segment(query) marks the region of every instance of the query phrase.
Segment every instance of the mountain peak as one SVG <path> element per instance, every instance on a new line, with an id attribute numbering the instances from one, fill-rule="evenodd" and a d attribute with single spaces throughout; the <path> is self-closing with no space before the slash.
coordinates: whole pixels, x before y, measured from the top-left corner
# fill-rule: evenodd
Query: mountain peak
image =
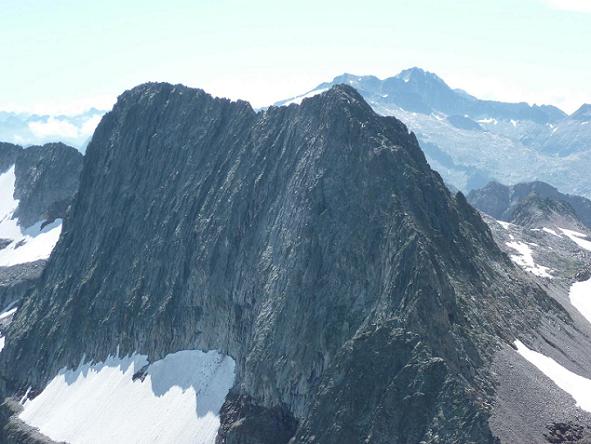
<path id="1" fill-rule="evenodd" d="M 319 89 L 323 88 L 326 89 L 334 85 L 343 84 L 349 85 L 362 90 L 368 89 L 370 90 L 377 87 L 381 82 L 381 81 L 378 77 L 370 75 L 366 75 L 362 76 L 348 73 L 345 73 L 338 76 L 334 77 L 332 81 L 330 82 L 323 83 L 316 88 Z"/>
<path id="2" fill-rule="evenodd" d="M 357 90 L 353 87 L 347 84 L 340 83 L 333 86 L 326 91 L 316 96 L 318 98 L 327 102 L 330 101 L 334 101 L 341 106 L 344 104 L 349 105 L 359 104 L 371 110 L 371 108 Z"/>
<path id="3" fill-rule="evenodd" d="M 497 314 L 472 309 L 478 276 L 489 276 L 490 260 L 507 273 L 513 272 L 481 219 L 461 196 L 454 199 L 423 157 L 415 137 L 392 117 L 377 116 L 352 86 L 337 85 L 297 106 L 274 108 L 257 115 L 240 106 L 193 89 L 154 83 L 129 91 L 99 127 L 88 149 L 81 185 L 67 218 L 68 225 L 36 290 L 18 311 L 0 360 L 3 393 L 31 386 L 40 390 L 62 367 L 78 365 L 83 355 L 98 362 L 119 349 L 122 354 L 140 353 L 158 358 L 180 350 L 220 350 L 237 360 L 236 398 L 228 399 L 227 409 L 247 418 L 275 418 L 276 406 L 281 406 L 281 423 L 271 426 L 297 442 L 324 442 L 364 442 L 363 424 L 383 419 L 383 406 L 357 402 L 347 381 L 366 380 L 395 407 L 415 394 L 414 384 L 398 383 L 399 369 L 409 369 L 408 380 L 426 379 L 434 400 L 450 386 L 458 387 L 459 420 L 480 416 L 481 406 L 465 395 L 481 388 L 473 377 L 490 346 L 484 339 Z M 423 417 L 424 403 L 410 403 L 403 413 L 414 420 L 411 428 L 398 427 L 406 418 L 388 422 L 378 441 L 420 442 L 432 419 Z M 487 287 L 487 301 L 507 301 L 515 294 L 529 294 L 525 289 L 509 288 L 499 274 L 500 285 Z M 234 416 L 221 413 L 221 438 L 238 442 L 247 428 L 237 428 Z M 478 426 L 459 441 L 490 442 L 491 432 Z M 324 435 L 328 418 L 337 418 L 334 439 Z M 477 352 L 464 353 L 465 340 L 478 345 Z M 339 416 L 342 404 L 354 406 L 346 417 Z M 439 434 L 455 428 L 451 424 L 434 431 Z M 325 393 L 323 381 L 336 381 Z M 292 387 L 304 384 L 294 399 Z M 343 371 L 351 376 L 339 383 Z M 359 359 L 372 365 L 358 367 Z M 443 442 L 457 440 L 445 434 Z M 46 347 L 29 347 L 42 341 Z"/>
<path id="4" fill-rule="evenodd" d="M 441 78 L 435 74 L 418 67 L 414 67 L 402 71 L 395 77 L 402 80 L 406 83 L 412 82 L 415 83 L 436 82 L 441 84 L 447 86 L 445 82 Z"/>
<path id="5" fill-rule="evenodd" d="M 579 120 L 591 120 L 591 104 L 583 104 L 580 108 L 571 115 L 571 118 Z"/>
<path id="6" fill-rule="evenodd" d="M 334 78 L 332 82 L 332 83 L 337 84 L 352 84 L 350 83 L 361 81 L 366 76 L 360 76 L 349 73 L 344 73 L 340 75 L 335 77 Z"/>
<path id="7" fill-rule="evenodd" d="M 591 227 L 591 201 L 586 198 L 562 193 L 553 186 L 541 181 L 521 183 L 511 186 L 503 185 L 497 182 L 491 182 L 483 188 L 471 191 L 468 196 L 468 200 L 474 207 L 496 219 L 512 222 L 517 221 L 523 226 L 534 222 L 538 223 L 545 217 L 547 221 L 551 219 L 550 214 L 561 214 L 567 218 L 572 211 L 583 226 Z"/>

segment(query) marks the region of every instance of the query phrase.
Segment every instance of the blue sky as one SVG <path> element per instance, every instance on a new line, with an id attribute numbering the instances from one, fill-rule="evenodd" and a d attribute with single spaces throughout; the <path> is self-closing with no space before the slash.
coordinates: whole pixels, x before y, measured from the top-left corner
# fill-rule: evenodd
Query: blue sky
<path id="1" fill-rule="evenodd" d="M 407 67 L 418 66 L 437 73 L 453 87 L 460 87 L 479 97 L 505 100 L 555 104 L 570 112 L 585 102 L 591 102 L 591 0 L 366 0 L 362 1 L 178 0 L 103 0 L 95 2 L 83 0 L 0 0 L 0 61 L 0 109 L 54 112 L 73 112 L 90 106 L 107 107 L 122 90 L 146 81 L 178 82 L 203 88 L 216 95 L 246 99 L 259 106 L 301 93 L 344 72 L 390 76 Z"/>

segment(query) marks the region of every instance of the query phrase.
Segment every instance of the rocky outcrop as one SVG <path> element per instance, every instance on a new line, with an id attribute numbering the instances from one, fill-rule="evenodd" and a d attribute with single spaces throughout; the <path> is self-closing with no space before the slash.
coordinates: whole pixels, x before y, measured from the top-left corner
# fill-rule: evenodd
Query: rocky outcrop
<path id="1" fill-rule="evenodd" d="M 517 203 L 512 211 L 511 218 L 511 222 L 522 226 L 531 228 L 547 226 L 547 225 L 554 226 L 571 227 L 584 226 L 579 220 L 575 211 L 568 202 L 546 198 L 541 198 L 535 195 L 530 195 Z"/>
<path id="2" fill-rule="evenodd" d="M 15 301 L 20 299 L 28 290 L 32 288 L 35 283 L 40 276 L 45 265 L 45 261 L 35 261 L 37 262 L 16 265 L 11 267 L 0 267 L 0 307 L 3 308 Z"/>
<path id="3" fill-rule="evenodd" d="M 65 443 L 56 443 L 40 433 L 37 429 L 28 425 L 16 417 L 22 410 L 22 405 L 18 402 L 8 398 L 0 407 L 0 425 L 2 432 L 1 438 L 3 444 L 67 444 Z"/>
<path id="4" fill-rule="evenodd" d="M 39 234 L 44 227 L 55 220 L 64 218 L 70 204 L 78 188 L 80 174 L 82 167 L 82 155 L 73 148 L 60 143 L 25 148 L 15 145 L 0 143 L 0 174 L 7 174 L 13 178 L 2 183 L 10 189 L 0 190 L 4 199 L 12 200 L 15 206 L 0 214 L 0 251 L 5 255 L 18 254 L 23 245 Z M 0 269 L 0 307 L 3 308 L 22 297 L 39 277 L 46 260 L 13 264 L 3 259 Z"/>
<path id="5" fill-rule="evenodd" d="M 555 188 L 543 182 L 522 183 L 512 186 L 506 186 L 496 182 L 492 182 L 480 189 L 472 191 L 468 194 L 468 201 L 477 209 L 499 220 L 520 223 L 517 219 L 524 217 L 524 213 L 528 211 L 525 207 L 529 207 L 532 214 L 536 212 L 538 221 L 545 217 L 550 220 L 557 215 L 567 218 L 576 219 L 576 223 L 581 223 L 587 227 L 591 227 L 591 200 L 578 196 L 561 193 Z"/>
<path id="6" fill-rule="evenodd" d="M 13 165 L 14 165 L 17 157 L 22 151 L 22 147 L 12 144 L 8 143 L 0 142 L 0 174 L 5 172 L 7 170 Z"/>
<path id="7" fill-rule="evenodd" d="M 2 393 L 9 396 L 29 388 L 40 389 L 61 367 L 78 365 L 82 357 L 99 361 L 114 353 L 146 353 L 152 361 L 179 349 L 218 349 L 236 360 L 236 384 L 223 409 L 219 443 L 314 442 L 326 443 L 393 442 L 496 442 L 487 423 L 494 389 L 485 365 L 500 343 L 535 327 L 542 312 L 568 323 L 568 315 L 536 285 L 528 283 L 496 245 L 486 225 L 460 192 L 452 196 L 437 173 L 430 169 L 414 135 L 396 118 L 377 116 L 354 89 L 341 85 L 298 104 L 255 113 L 248 103 L 216 99 L 199 90 L 165 84 L 145 84 L 124 93 L 98 126 L 85 157 L 79 192 L 65 221 L 62 236 L 35 291 L 25 298 L 10 327 L 0 361 Z"/>
<path id="8" fill-rule="evenodd" d="M 14 197 L 20 201 L 14 217 L 18 218 L 20 225 L 27 227 L 41 220 L 52 220 L 64 217 L 66 210 L 78 188 L 83 156 L 76 149 L 60 143 L 35 146 L 22 150 L 15 160 L 16 187 Z"/>

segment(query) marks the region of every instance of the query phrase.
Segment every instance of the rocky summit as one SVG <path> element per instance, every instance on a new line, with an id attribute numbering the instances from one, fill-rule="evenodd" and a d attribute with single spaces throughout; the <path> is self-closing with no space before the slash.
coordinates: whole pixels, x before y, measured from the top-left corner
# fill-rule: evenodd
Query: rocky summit
<path id="1" fill-rule="evenodd" d="M 536 222 L 545 221 L 550 223 L 557 219 L 571 219 L 563 222 L 564 226 L 575 224 L 584 227 L 591 228 L 591 200 L 584 197 L 562 193 L 552 186 L 543 182 L 538 181 L 527 183 L 520 183 L 513 186 L 507 186 L 493 181 L 480 189 L 471 191 L 466 198 L 476 208 L 493 217 L 502 221 L 515 222 L 521 225 L 528 225 L 525 219 L 529 219 L 529 224 L 535 226 Z"/>
<path id="2" fill-rule="evenodd" d="M 567 311 L 499 249 L 487 225 L 461 194 L 450 195 L 440 176 L 429 167 L 414 135 L 398 119 L 377 115 L 353 88 L 341 84 L 298 104 L 255 112 L 247 102 L 213 98 L 201 90 L 166 84 L 144 84 L 124 93 L 98 126 L 86 153 L 78 193 L 66 217 L 62 234 L 37 287 L 26 296 L 7 331 L 6 344 L 0 356 L 0 389 L 6 399 L 1 416 L 5 442 L 43 442 L 44 437 L 11 414 L 15 401 L 39 394 L 61 369 L 74 369 L 82 362 L 103 362 L 110 356 L 146 355 L 152 363 L 181 350 L 217 351 L 235 360 L 235 381 L 221 408 L 217 443 L 496 443 L 500 438 L 542 438 L 548 429 L 531 427 L 521 434 L 509 407 L 516 403 L 509 391 L 498 391 L 492 363 L 499 352 L 510 354 L 516 337 L 526 343 L 543 322 L 568 328 L 573 323 Z M 149 371 L 134 373 L 134 381 L 143 381 Z"/>

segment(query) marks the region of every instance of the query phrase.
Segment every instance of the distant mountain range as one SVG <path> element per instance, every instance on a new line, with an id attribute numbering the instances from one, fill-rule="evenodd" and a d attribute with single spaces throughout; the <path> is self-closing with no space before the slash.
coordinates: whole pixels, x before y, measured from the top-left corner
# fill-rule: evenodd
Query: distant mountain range
<path id="1" fill-rule="evenodd" d="M 72 146 L 83 152 L 100 120 L 106 111 L 93 108 L 75 115 L 43 115 L 0 111 L 0 141 L 12 143 L 24 146 L 39 145 L 52 142 L 63 142 Z"/>
<path id="2" fill-rule="evenodd" d="M 407 124 L 417 136 L 431 166 L 440 172 L 448 183 L 463 191 L 469 191 L 483 186 L 492 180 L 512 185 L 521 182 L 543 180 L 567 192 L 591 197 L 591 177 L 588 173 L 591 162 L 591 105 L 584 105 L 572 115 L 568 115 L 556 107 L 548 105 L 537 106 L 524 103 L 508 103 L 479 99 L 459 89 L 452 89 L 438 76 L 418 68 L 411 68 L 393 77 L 382 80 L 374 76 L 360 76 L 344 74 L 318 86 L 305 94 L 278 102 L 275 105 L 289 105 L 320 93 L 337 84 L 347 84 L 356 88 L 379 114 L 395 116 Z"/>

